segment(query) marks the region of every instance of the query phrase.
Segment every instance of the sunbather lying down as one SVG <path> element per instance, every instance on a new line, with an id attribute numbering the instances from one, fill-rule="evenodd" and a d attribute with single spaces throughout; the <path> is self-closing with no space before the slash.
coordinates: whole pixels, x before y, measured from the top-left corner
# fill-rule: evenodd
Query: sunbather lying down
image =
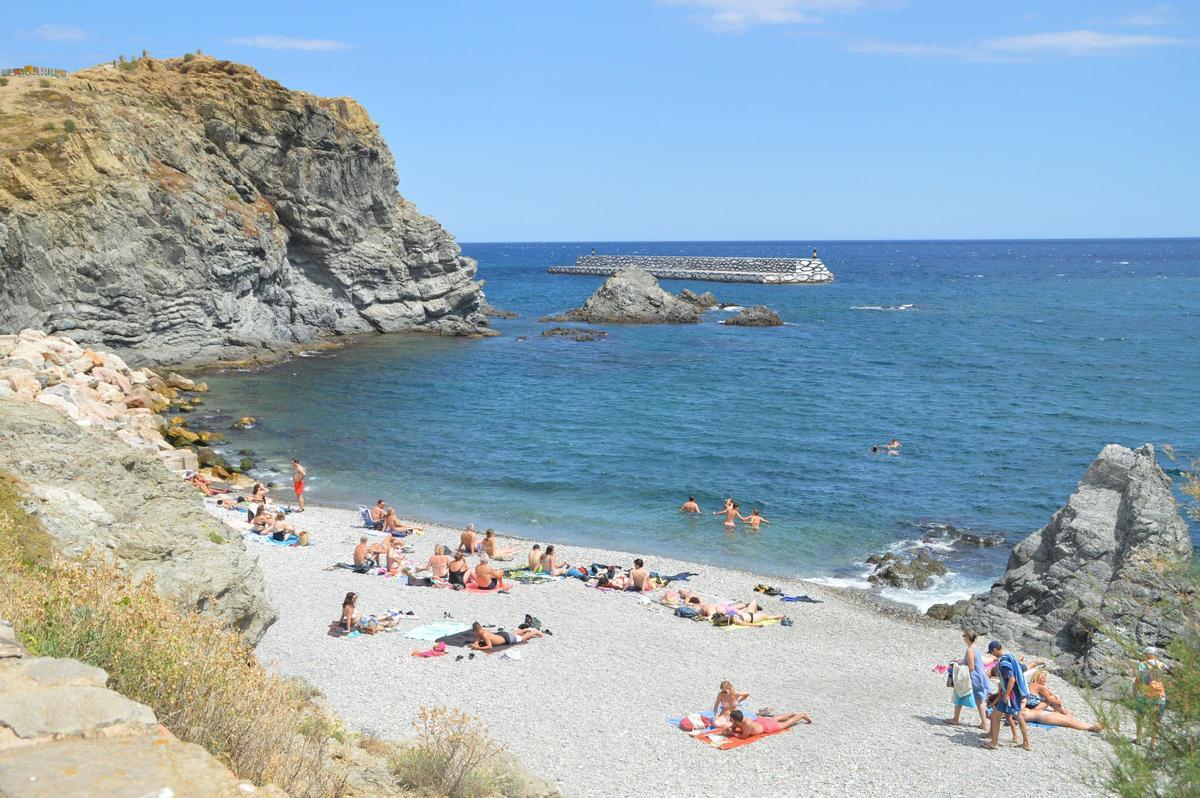
<path id="1" fill-rule="evenodd" d="M 746 719 L 740 710 L 734 710 L 729 714 L 730 721 L 729 736 L 746 738 L 778 732 L 803 722 L 811 724 L 813 719 L 807 714 L 802 712 L 794 713 L 784 713 L 772 717 L 766 716 L 760 716 L 755 720 Z"/>
<path id="2" fill-rule="evenodd" d="M 493 648 L 522 643 L 534 638 L 545 637 L 540 629 L 532 628 L 518 629 L 514 631 L 502 630 L 498 632 L 493 632 L 484 628 L 478 621 L 471 626 L 477 638 L 469 647 L 485 651 Z"/>

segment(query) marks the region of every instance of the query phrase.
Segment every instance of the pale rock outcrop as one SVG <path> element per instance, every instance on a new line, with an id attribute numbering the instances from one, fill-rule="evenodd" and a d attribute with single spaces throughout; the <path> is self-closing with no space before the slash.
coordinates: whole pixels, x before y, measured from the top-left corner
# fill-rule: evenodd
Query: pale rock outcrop
<path id="1" fill-rule="evenodd" d="M 137 449 L 98 425 L 82 426 L 66 420 L 58 410 L 35 402 L 0 401 L 0 470 L 19 478 L 30 505 L 26 508 L 41 521 L 63 554 L 78 556 L 92 548 L 113 554 L 122 566 L 136 576 L 153 573 L 160 593 L 177 596 L 183 605 L 208 611 L 256 642 L 278 615 L 266 601 L 262 574 L 255 559 L 246 551 L 244 541 L 206 512 L 197 490 L 170 473 L 153 453 Z"/>
<path id="2" fill-rule="evenodd" d="M 106 672 L 75 660 L 32 657 L 20 646 L 9 624 L 0 620 L 0 794 L 9 798 L 61 798 L 65 796 L 173 796 L 180 798 L 287 798 L 283 792 L 271 786 L 262 788 L 236 778 L 227 768 L 197 745 L 183 743 L 159 725 L 152 710 L 107 688 Z"/>
<path id="3" fill-rule="evenodd" d="M 631 268 L 622 270 L 607 279 L 586 301 L 583 306 L 555 316 L 545 317 L 540 321 L 563 322 L 614 323 L 697 323 L 704 310 L 698 305 L 671 294 L 660 287 L 657 279 L 642 269 Z"/>
<path id="4" fill-rule="evenodd" d="M 0 94 L 0 330 L 28 327 L 71 334 L 84 345 L 102 345 L 138 361 L 193 363 L 254 357 L 266 350 L 286 351 L 324 336 L 376 331 L 414 330 L 457 335 L 491 334 L 479 309 L 482 294 L 474 278 L 476 267 L 441 226 L 397 193 L 397 171 L 391 152 L 363 107 L 347 98 L 327 99 L 288 89 L 248 67 L 203 56 L 188 60 L 139 60 L 129 68 L 94 67 L 41 87 L 32 80 L 11 80 Z"/>
<path id="5" fill-rule="evenodd" d="M 1015 646 L 1054 658 L 1071 674 L 1111 695 L 1128 687 L 1129 659 L 1113 636 L 1122 638 L 1134 646 L 1166 646 L 1183 630 L 1193 600 L 1191 587 L 1181 573 L 1193 554 L 1187 526 L 1179 514 L 1168 477 L 1156 463 L 1154 448 L 1148 444 L 1134 450 L 1110 443 L 1093 462 L 1064 507 L 1043 528 L 1015 546 L 1004 575 L 988 593 L 975 596 L 958 623 Z"/>

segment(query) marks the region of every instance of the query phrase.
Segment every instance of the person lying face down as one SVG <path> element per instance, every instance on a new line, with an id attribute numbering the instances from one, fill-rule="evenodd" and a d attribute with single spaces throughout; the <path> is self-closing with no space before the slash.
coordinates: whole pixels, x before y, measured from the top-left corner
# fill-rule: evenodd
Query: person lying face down
<path id="1" fill-rule="evenodd" d="M 519 629 L 514 631 L 503 630 L 495 632 L 485 629 L 477 620 L 471 627 L 477 639 L 469 646 L 477 650 L 488 650 L 497 647 L 522 643 L 534 638 L 545 637 L 541 630 L 534 628 Z"/>
<path id="2" fill-rule="evenodd" d="M 729 713 L 730 725 L 728 731 L 728 735 L 744 739 L 764 734 L 775 733 L 791 727 L 800 723 L 812 723 L 811 717 L 805 713 L 785 713 L 771 717 L 761 716 L 754 720 L 746 719 L 741 710 L 735 709 Z"/>

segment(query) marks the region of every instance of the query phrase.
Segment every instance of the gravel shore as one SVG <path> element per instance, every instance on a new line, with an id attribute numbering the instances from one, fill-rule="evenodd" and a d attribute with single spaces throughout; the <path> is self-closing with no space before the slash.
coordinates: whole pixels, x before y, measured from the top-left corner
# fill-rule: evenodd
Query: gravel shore
<path id="1" fill-rule="evenodd" d="M 596 590 L 572 579 L 544 585 L 518 585 L 508 594 L 481 594 L 408 586 L 401 580 L 327 568 L 348 559 L 361 531 L 356 512 L 312 506 L 289 519 L 313 536 L 309 547 L 282 548 L 254 543 L 272 602 L 281 615 L 257 647 L 260 660 L 282 673 L 304 678 L 319 687 L 349 726 L 383 737 L 409 737 L 419 707 L 456 706 L 478 716 L 533 772 L 557 784 L 568 796 L 682 795 L 791 796 L 971 796 L 981 793 L 1095 795 L 1079 781 L 1107 752 L 1098 735 L 1063 729 L 1031 728 L 1032 753 L 1002 741 L 1001 751 L 984 750 L 974 727 L 942 725 L 951 712 L 950 691 L 932 667 L 963 653 L 958 631 L 946 625 L 899 617 L 818 585 L 661 558 L 646 561 L 649 568 L 665 573 L 698 571 L 685 585 L 708 596 L 759 600 L 769 611 L 789 614 L 795 625 L 729 630 L 680 619 L 661 606 L 640 604 L 637 596 Z M 396 632 L 348 639 L 328 636 L 346 591 L 357 591 L 362 611 L 413 610 L 423 623 L 451 619 L 513 628 L 530 612 L 555 634 L 522 646 L 517 660 L 495 655 L 455 660 L 466 648 L 435 659 L 413 658 L 410 652 L 430 646 Z M 667 724 L 666 717 L 710 708 L 723 678 L 752 694 L 746 706 L 808 711 L 815 722 L 732 751 L 711 749 Z M 559 562 L 631 564 L 631 554 L 559 545 Z M 410 558 L 423 565 L 435 543 L 457 544 L 459 531 L 427 525 Z M 759 581 L 822 600 L 821 604 L 787 603 L 752 592 Z M 1051 685 L 1081 717 L 1092 717 L 1080 693 L 1058 678 Z M 243 516 L 214 508 L 213 512 L 239 530 Z"/>

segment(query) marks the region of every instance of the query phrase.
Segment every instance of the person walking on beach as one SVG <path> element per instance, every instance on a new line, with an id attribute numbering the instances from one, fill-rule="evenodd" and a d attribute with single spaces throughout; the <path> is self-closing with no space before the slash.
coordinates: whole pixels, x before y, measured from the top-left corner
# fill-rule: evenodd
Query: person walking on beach
<path id="1" fill-rule="evenodd" d="M 293 484 L 294 490 L 299 506 L 299 512 L 305 511 L 305 482 L 307 471 L 298 459 L 293 458 L 292 463 L 294 472 L 293 479 Z"/>
<path id="2" fill-rule="evenodd" d="M 998 748 L 1001 723 L 1006 720 L 1011 726 L 1014 720 L 1020 729 L 1022 738 L 1022 748 L 1032 751 L 1026 721 L 1021 711 L 1028 694 L 1028 690 L 1022 666 L 1011 653 L 1006 653 L 1000 641 L 992 641 L 988 647 L 988 652 L 997 658 L 997 670 L 1000 686 L 998 692 L 988 701 L 993 707 L 989 736 L 983 747 L 994 750 Z"/>
<path id="3" fill-rule="evenodd" d="M 702 512 L 694 496 L 689 496 L 688 500 L 681 506 L 679 512 L 687 514 L 699 514 Z"/>
<path id="4" fill-rule="evenodd" d="M 961 664 L 966 667 L 970 675 L 972 694 L 960 698 L 956 695 L 954 701 L 954 717 L 943 721 L 948 725 L 959 725 L 961 712 L 964 707 L 977 709 L 980 719 L 980 729 L 987 730 L 988 726 L 984 707 L 990 691 L 990 686 L 984 665 L 982 656 L 976 647 L 977 633 L 974 629 L 966 629 L 962 635 L 966 648 Z"/>

